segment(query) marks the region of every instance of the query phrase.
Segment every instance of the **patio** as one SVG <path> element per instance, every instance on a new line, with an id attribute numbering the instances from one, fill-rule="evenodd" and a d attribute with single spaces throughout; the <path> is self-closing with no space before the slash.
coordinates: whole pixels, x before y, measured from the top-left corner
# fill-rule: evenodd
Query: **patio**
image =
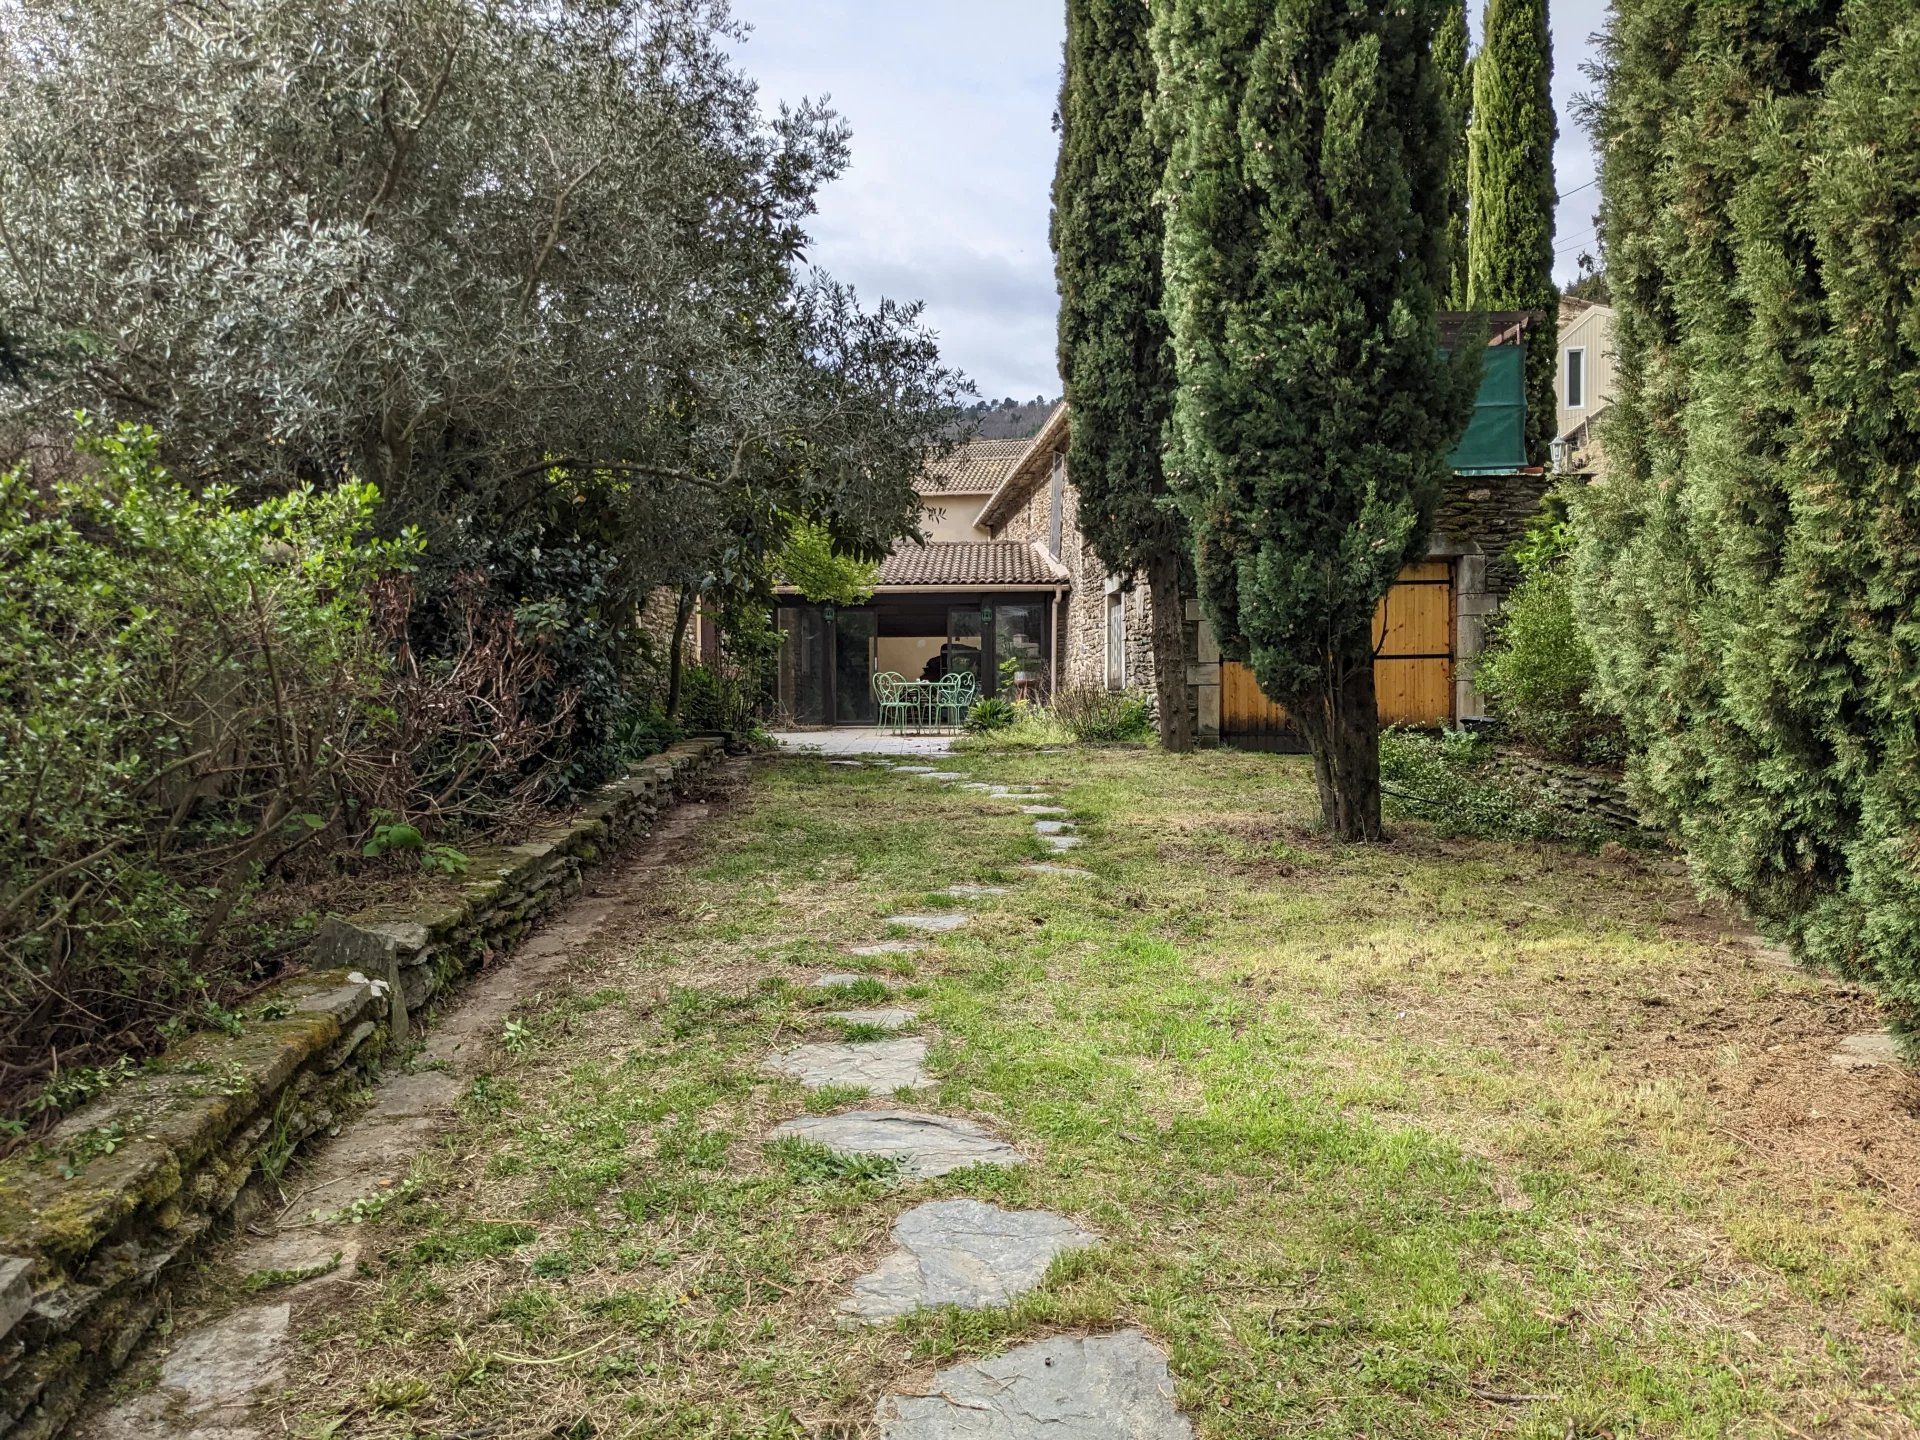
<path id="1" fill-rule="evenodd" d="M 952 736 L 941 734 L 895 734 L 870 726 L 840 726 L 806 729 L 790 729 L 771 732 L 771 738 L 784 749 L 822 754 L 829 757 L 879 755 L 929 756 L 949 753 Z"/>

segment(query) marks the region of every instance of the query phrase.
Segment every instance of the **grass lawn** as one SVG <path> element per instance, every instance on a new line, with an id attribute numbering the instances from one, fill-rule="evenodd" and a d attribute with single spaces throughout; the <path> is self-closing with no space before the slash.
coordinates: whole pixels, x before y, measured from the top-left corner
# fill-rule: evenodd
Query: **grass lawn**
<path id="1" fill-rule="evenodd" d="M 307 1328 L 285 1416 L 293 1435 L 769 1437 L 867 1435 L 876 1400 L 952 1362 L 1067 1329 L 1139 1325 L 1168 1350 L 1181 1402 L 1201 1436 L 1831 1436 L 1920 1434 L 1915 1341 L 1920 1090 L 1904 1071 L 1836 1071 L 1826 1059 L 1841 1037 L 1877 1023 L 1866 997 L 1779 966 L 1697 902 L 1669 858 L 1439 838 L 1410 822 L 1387 847 L 1339 848 L 1311 833 L 1312 780 L 1298 757 L 1099 749 L 955 756 L 950 768 L 1046 785 L 1078 818 L 1092 880 L 1018 875 L 1042 850 L 1014 807 L 900 775 L 776 759 L 698 836 L 686 868 L 664 873 L 646 925 L 579 958 L 568 989 L 527 1006 L 439 1148 L 421 1157 L 407 1191 L 367 1221 L 365 1273 Z M 986 1122 L 1033 1160 L 902 1185 L 877 1166 L 763 1138 L 779 1120 L 856 1101 L 758 1073 L 769 1052 L 836 1033 L 808 980 L 825 969 L 869 971 L 861 996 L 916 1006 L 939 1083 L 913 1105 Z M 887 1248 L 891 1220 L 919 1200 L 965 1195 L 1061 1213 L 1103 1237 L 1005 1312 L 923 1313 L 871 1331 L 838 1328 L 833 1307 Z M 1012 884 L 921 955 L 849 960 L 845 947 L 887 937 L 884 915 L 952 903 L 928 892 L 969 879 Z"/>

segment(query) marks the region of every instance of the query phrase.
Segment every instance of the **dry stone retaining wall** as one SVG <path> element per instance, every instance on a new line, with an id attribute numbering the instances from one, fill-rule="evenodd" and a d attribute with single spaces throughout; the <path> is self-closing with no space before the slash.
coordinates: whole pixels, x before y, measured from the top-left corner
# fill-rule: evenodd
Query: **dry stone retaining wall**
<path id="1" fill-rule="evenodd" d="M 512 947 L 548 909 L 579 890 L 583 873 L 633 836 L 724 753 L 722 737 L 700 737 L 632 767 L 572 816 L 541 826 L 523 843 L 470 854 L 468 872 L 442 895 L 325 922 L 313 942 L 312 969 L 259 996 L 241 1034 L 201 1034 L 172 1047 L 145 1072 L 69 1117 L 42 1142 L 0 1163 L 0 1438 L 38 1440 L 59 1434 L 93 1383 L 117 1371 L 168 1300 L 172 1281 L 204 1235 L 229 1217 L 242 1220 L 289 1159 L 310 1136 L 327 1133 L 411 1015 L 490 956 Z"/>

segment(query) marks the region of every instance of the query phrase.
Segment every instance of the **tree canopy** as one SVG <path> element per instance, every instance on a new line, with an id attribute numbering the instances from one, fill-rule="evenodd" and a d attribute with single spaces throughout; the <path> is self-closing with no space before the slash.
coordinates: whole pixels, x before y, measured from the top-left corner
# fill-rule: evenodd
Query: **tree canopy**
<path id="1" fill-rule="evenodd" d="M 1442 7 L 1434 0 L 1410 4 L 1178 0 L 1159 11 L 1155 34 L 1168 136 L 1166 286 L 1179 381 L 1167 472 L 1195 534 L 1201 597 L 1227 654 L 1248 660 L 1263 691 L 1287 707 L 1312 746 L 1328 827 L 1349 838 L 1380 835 L 1377 733 L 1370 629 L 1375 606 L 1404 563 L 1420 552 L 1454 444 L 1471 413 L 1480 347 L 1440 356 L 1435 316 L 1447 286 L 1447 126 L 1430 44 Z"/>

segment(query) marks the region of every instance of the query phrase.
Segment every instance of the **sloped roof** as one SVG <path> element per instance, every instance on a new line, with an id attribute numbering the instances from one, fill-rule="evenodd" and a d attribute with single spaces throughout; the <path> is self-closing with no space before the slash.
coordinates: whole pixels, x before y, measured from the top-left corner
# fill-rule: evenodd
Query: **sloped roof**
<path id="1" fill-rule="evenodd" d="M 1008 468 L 975 522 L 991 529 L 1005 522 L 1029 497 L 1050 472 L 1052 454 L 1066 444 L 1070 429 L 1069 407 L 1063 399 L 1054 409 L 1041 429 L 1031 440 L 1022 442 L 1022 452 Z"/>
<path id="2" fill-rule="evenodd" d="M 994 490 L 1031 442 L 1026 439 L 975 439 L 964 443 L 944 456 L 929 461 L 915 481 L 914 488 L 918 494 L 987 494 Z"/>
<path id="3" fill-rule="evenodd" d="M 882 564 L 879 583 L 882 587 L 905 586 L 956 587 L 1016 585 L 1052 586 L 1068 579 L 1068 572 L 1035 545 L 1014 541 L 931 542 L 919 545 L 910 541 L 900 544 Z"/>

